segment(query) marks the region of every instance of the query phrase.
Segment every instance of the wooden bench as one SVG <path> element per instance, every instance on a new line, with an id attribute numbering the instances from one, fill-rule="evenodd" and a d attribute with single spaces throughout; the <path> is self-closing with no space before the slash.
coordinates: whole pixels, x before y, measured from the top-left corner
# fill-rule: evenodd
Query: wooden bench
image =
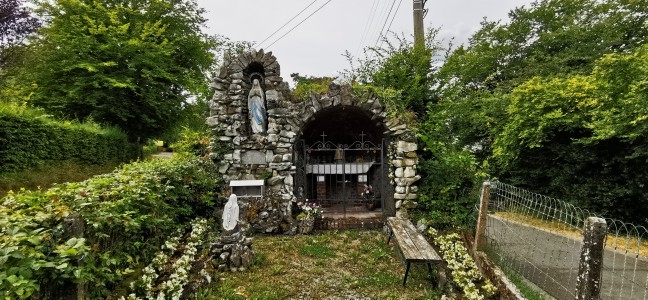
<path id="1" fill-rule="evenodd" d="M 387 222 L 389 232 L 388 245 L 393 236 L 395 239 L 400 253 L 406 268 L 403 280 L 403 286 L 405 286 L 411 263 L 426 263 L 431 276 L 432 276 L 432 263 L 440 263 L 442 260 L 436 252 L 423 236 L 419 233 L 411 222 L 407 219 L 392 217 L 388 217 Z"/>

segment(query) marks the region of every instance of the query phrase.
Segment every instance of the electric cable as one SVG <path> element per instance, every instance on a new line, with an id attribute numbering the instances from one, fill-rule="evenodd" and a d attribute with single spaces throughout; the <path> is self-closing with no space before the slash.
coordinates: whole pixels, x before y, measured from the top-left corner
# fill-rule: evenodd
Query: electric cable
<path id="1" fill-rule="evenodd" d="M 292 28 L 290 30 L 280 37 L 267 47 L 268 48 L 269 48 L 273 45 L 291 32 L 300 25 L 307 20 L 316 13 L 333 0 L 329 0 L 321 6 L 319 8 L 309 15 L 303 20 Z"/>
<path id="2" fill-rule="evenodd" d="M 395 1 L 393 1 L 386 18 L 385 17 L 385 21 L 383 24 L 382 28 L 381 28 L 379 36 L 378 36 L 376 41 L 374 47 L 378 46 L 378 42 L 382 36 L 383 31 L 386 25 L 392 10 L 395 3 Z"/>
<path id="3" fill-rule="evenodd" d="M 393 16 L 392 15 L 392 20 L 391 20 L 386 32 L 387 33 L 389 33 L 390 30 L 394 20 L 398 12 L 403 0 L 400 0 L 400 1 Z M 383 42 L 384 41 L 381 41 L 380 46 L 382 46 Z"/>
<path id="4" fill-rule="evenodd" d="M 310 7 L 316 2 L 319 0 L 314 0 L 307 6 L 298 13 L 288 21 L 284 24 L 278 29 L 268 36 L 267 38 L 260 42 L 253 45 L 253 48 L 258 45 L 260 46 L 261 45 L 266 41 L 269 39 L 286 26 Z"/>
<path id="5" fill-rule="evenodd" d="M 379 0 L 374 0 L 373 3 L 371 10 L 364 28 L 363 33 L 355 53 L 359 53 L 362 48 L 363 43 L 371 25 L 373 22 L 377 6 L 377 4 Z"/>

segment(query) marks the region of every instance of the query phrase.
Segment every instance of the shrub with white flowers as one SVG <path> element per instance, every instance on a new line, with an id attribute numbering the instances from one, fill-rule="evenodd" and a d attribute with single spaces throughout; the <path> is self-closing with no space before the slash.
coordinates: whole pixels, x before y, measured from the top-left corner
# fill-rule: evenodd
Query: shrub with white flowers
<path id="1" fill-rule="evenodd" d="M 474 261 L 467 251 L 463 244 L 459 235 L 455 233 L 435 237 L 434 241 L 440 248 L 444 259 L 447 263 L 448 267 L 451 271 L 453 281 L 457 286 L 461 288 L 466 298 L 472 300 L 481 300 L 487 297 L 494 295 L 496 289 L 489 280 L 484 280 Z M 427 232 L 434 236 L 438 235 L 435 229 L 431 229 Z"/>
<path id="2" fill-rule="evenodd" d="M 174 272 L 170 275 L 169 279 L 158 286 L 159 293 L 157 297 L 158 300 L 172 299 L 175 300 L 180 299 L 185 286 L 189 280 L 189 272 L 197 252 L 197 247 L 202 243 L 202 239 L 208 227 L 208 223 L 206 219 L 200 219 L 192 222 L 192 231 L 188 239 L 182 256 L 173 264 L 172 269 Z"/>
<path id="3" fill-rule="evenodd" d="M 205 219 L 196 219 L 191 224 L 192 230 L 187 240 L 182 256 L 174 262 L 170 269 L 174 272 L 169 276 L 168 280 L 160 284 L 157 288 L 158 293 L 155 297 L 153 285 L 168 263 L 170 258 L 178 248 L 181 237 L 181 232 L 171 238 L 162 245 L 162 250 L 156 254 L 150 265 L 144 268 L 142 277 L 131 284 L 131 289 L 135 292 L 125 297 L 121 297 L 120 300 L 140 300 L 137 294 L 143 294 L 145 299 L 156 299 L 160 300 L 173 299 L 180 299 L 185 285 L 188 283 L 190 270 L 198 251 L 198 246 L 200 245 L 208 227 L 208 221 Z"/>
<path id="4" fill-rule="evenodd" d="M 143 269 L 143 275 L 138 280 L 131 283 L 131 290 L 143 292 L 146 296 L 146 298 L 153 298 L 153 284 L 157 279 L 170 258 L 176 250 L 182 235 L 182 230 L 178 230 L 177 233 L 168 240 L 161 246 L 161 250 L 155 256 L 150 264 Z M 136 294 L 131 294 L 127 300 L 133 299 L 137 299 Z"/>

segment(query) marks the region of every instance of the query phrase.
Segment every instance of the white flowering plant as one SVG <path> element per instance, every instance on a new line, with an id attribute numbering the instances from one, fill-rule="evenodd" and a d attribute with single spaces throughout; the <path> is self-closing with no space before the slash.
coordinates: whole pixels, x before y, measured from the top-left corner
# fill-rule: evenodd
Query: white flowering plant
<path id="1" fill-rule="evenodd" d="M 301 201 L 297 203 L 297 206 L 300 211 L 298 215 L 297 216 L 297 220 L 301 220 L 302 219 L 311 217 L 314 218 L 321 217 L 322 215 L 322 211 L 320 206 L 315 204 L 314 202 L 309 202 L 307 198 L 305 201 Z"/>
<path id="2" fill-rule="evenodd" d="M 443 258 L 447 263 L 452 275 L 452 280 L 463 292 L 466 298 L 472 300 L 482 300 L 495 294 L 496 289 L 489 280 L 484 279 L 478 269 L 473 259 L 468 253 L 466 248 L 462 243 L 459 235 L 455 233 L 439 236 L 435 229 L 431 228 L 427 230 L 429 234 L 435 237 L 434 242 L 441 250 Z"/>
<path id="3" fill-rule="evenodd" d="M 191 222 L 192 230 L 188 238 L 181 257 L 173 263 L 170 269 L 171 273 L 167 281 L 163 282 L 156 287 L 153 286 L 161 274 L 165 272 L 165 268 L 168 264 L 170 258 L 177 249 L 182 236 L 180 231 L 162 245 L 161 251 L 155 256 L 150 265 L 144 268 L 142 277 L 138 280 L 131 284 L 131 290 L 135 292 L 119 300 L 135 300 L 139 299 L 138 294 L 144 296 L 143 299 L 157 299 L 162 300 L 171 299 L 175 300 L 180 299 L 185 286 L 189 280 L 189 272 L 196 257 L 198 251 L 198 247 L 203 243 L 203 239 L 208 227 L 208 221 L 205 219 L 198 219 Z M 153 294 L 155 290 L 159 293 L 157 295 Z"/>

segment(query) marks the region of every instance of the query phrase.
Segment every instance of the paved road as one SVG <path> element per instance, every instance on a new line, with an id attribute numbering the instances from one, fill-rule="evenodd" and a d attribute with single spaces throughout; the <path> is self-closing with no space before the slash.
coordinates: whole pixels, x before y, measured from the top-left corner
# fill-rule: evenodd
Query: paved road
<path id="1" fill-rule="evenodd" d="M 503 264 L 507 265 L 512 268 L 552 296 L 558 299 L 573 299 L 578 271 L 578 264 L 582 242 L 574 238 L 554 233 L 527 225 L 502 219 L 496 216 L 489 215 L 488 224 L 486 235 L 491 246 L 491 255 L 499 255 Z M 604 254 L 604 267 L 601 293 L 602 299 L 648 299 L 648 261 L 634 256 L 607 249 Z"/>

